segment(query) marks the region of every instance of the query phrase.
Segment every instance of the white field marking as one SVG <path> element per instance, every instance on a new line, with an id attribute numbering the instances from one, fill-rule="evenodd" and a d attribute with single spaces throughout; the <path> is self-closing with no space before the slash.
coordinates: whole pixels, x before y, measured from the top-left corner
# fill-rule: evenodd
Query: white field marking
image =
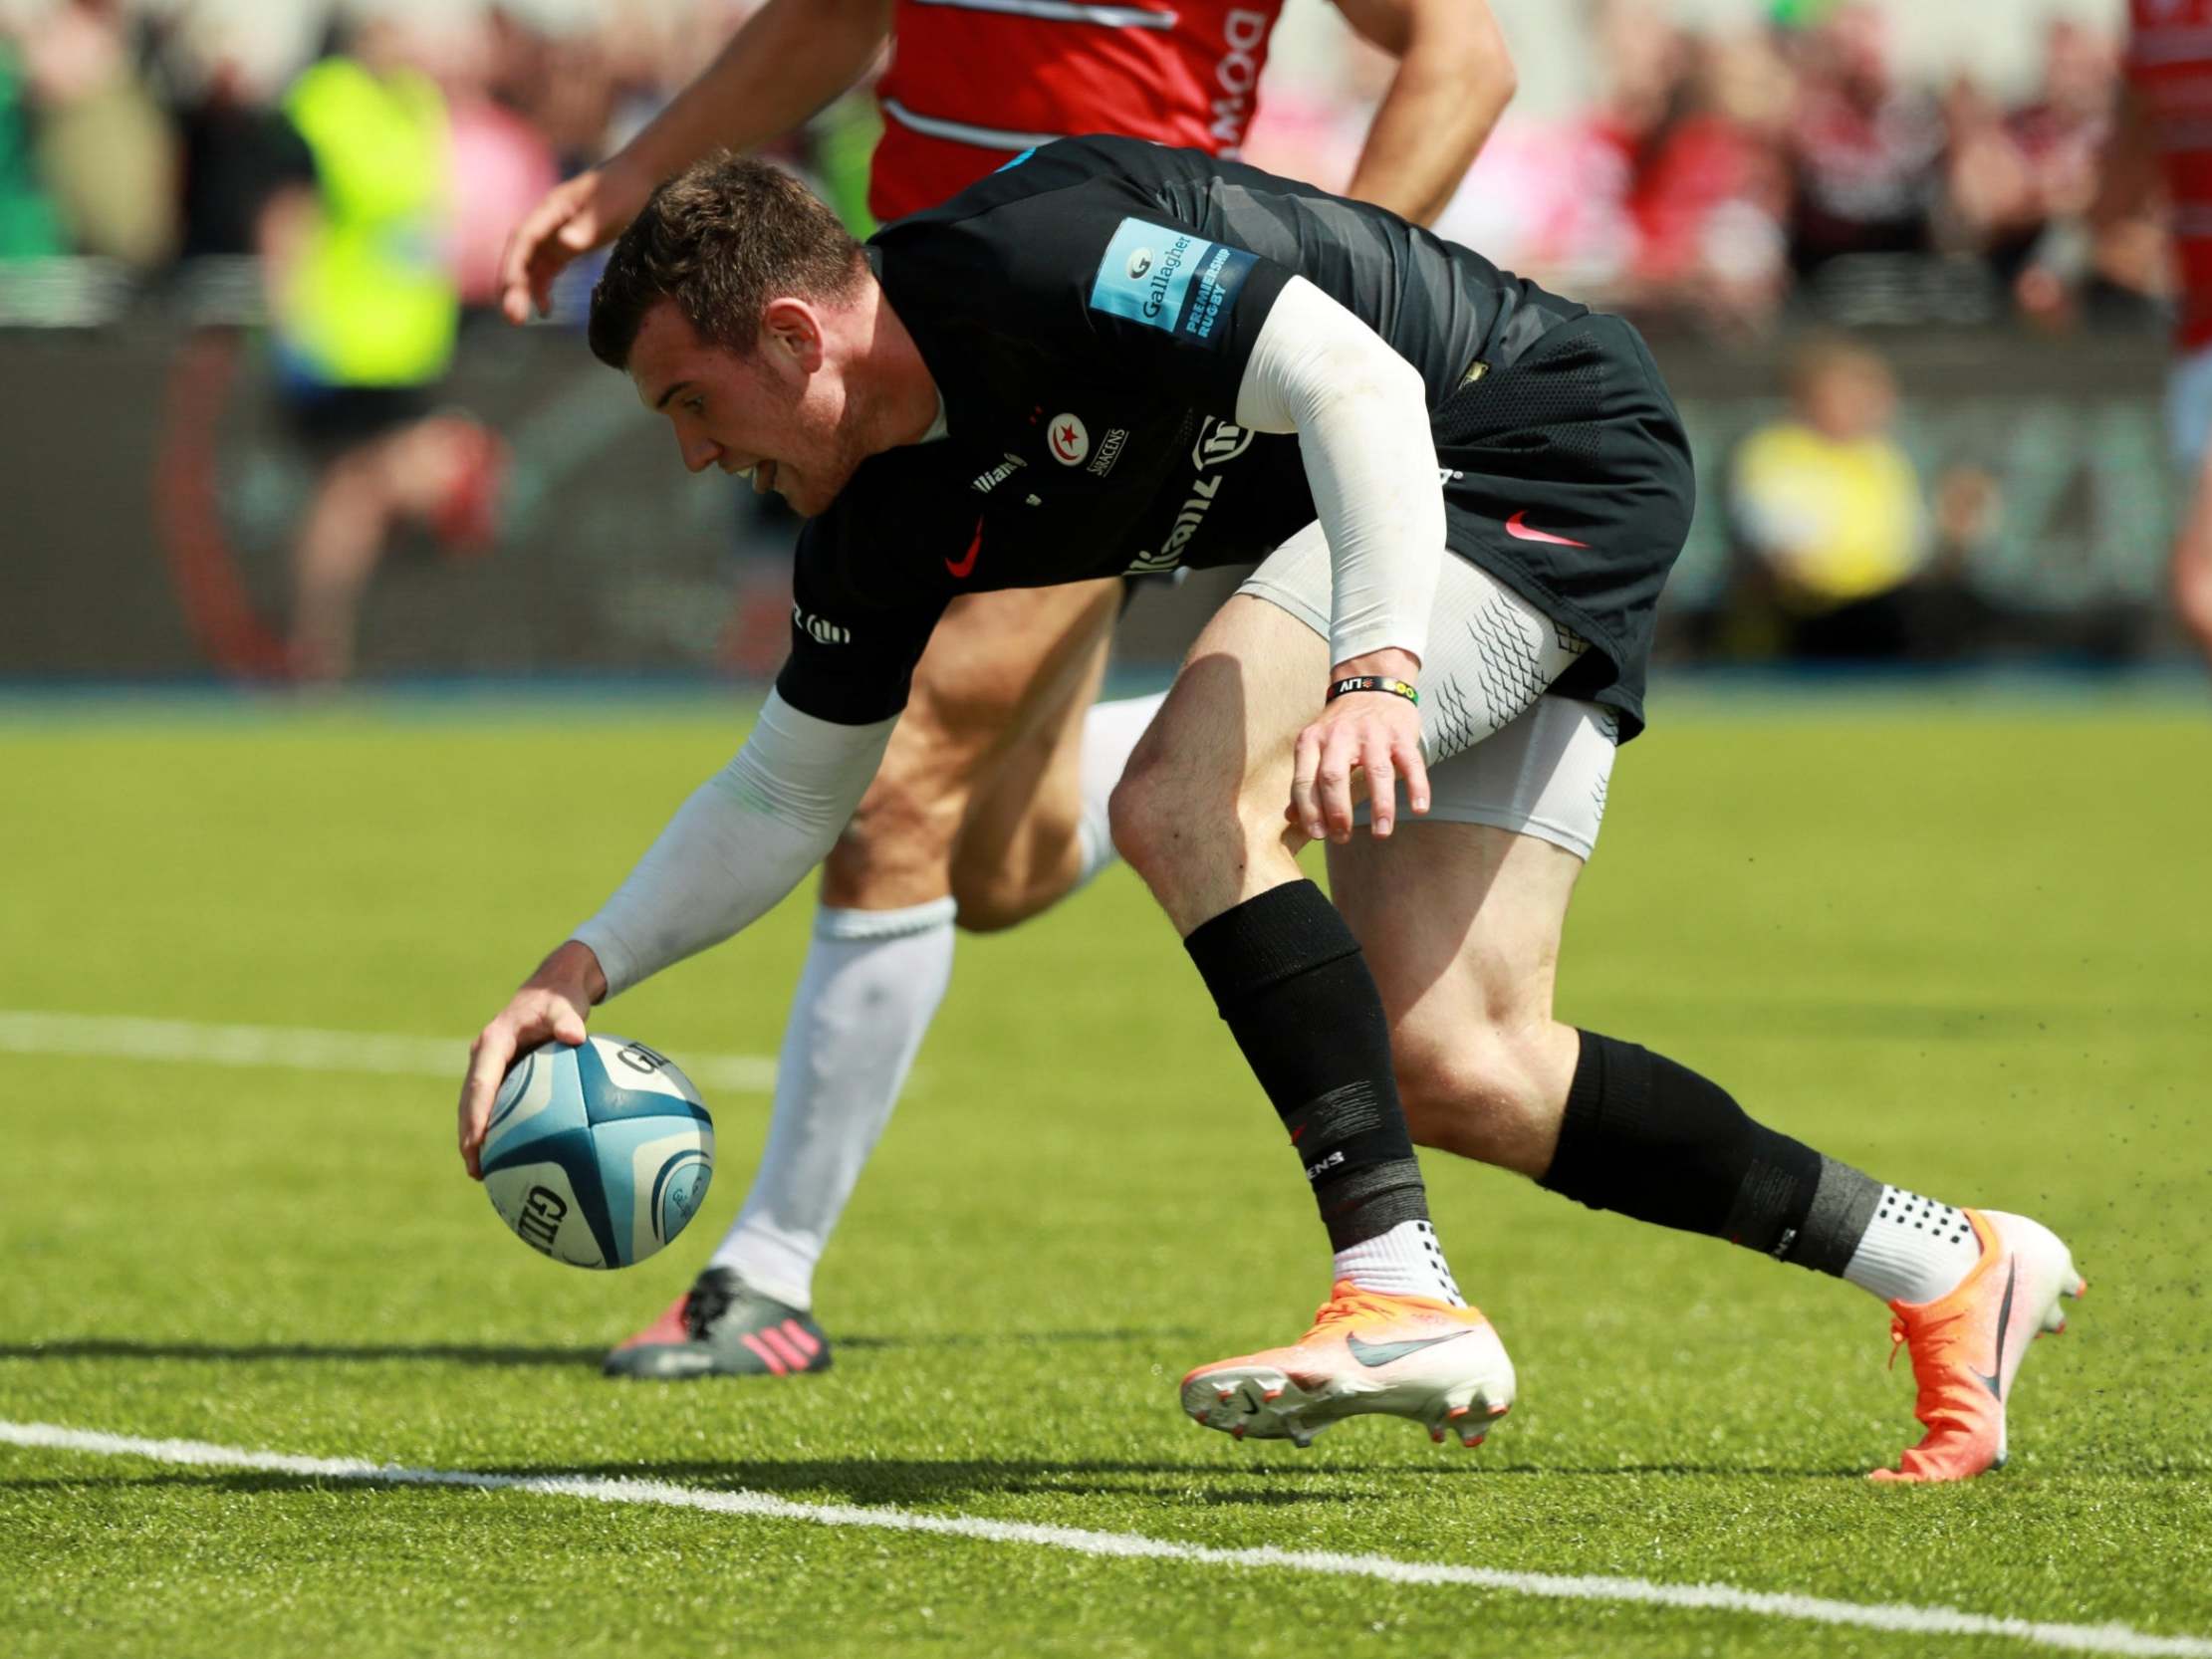
<path id="1" fill-rule="evenodd" d="M 0 1053 L 73 1056 L 330 1072 L 359 1072 L 437 1077 L 457 1082 L 467 1066 L 468 1041 L 304 1028 L 209 1024 L 195 1022 L 0 1009 Z M 774 1089 L 775 1062 L 759 1056 L 709 1055 L 678 1063 L 701 1087 L 766 1093 Z"/>
<path id="2" fill-rule="evenodd" d="M 2088 1625 L 1991 1616 L 1951 1608 L 1843 1601 L 1799 1594 L 1751 1591 L 1723 1584 L 1666 1583 L 1630 1577 L 1539 1573 L 1328 1551 L 1214 1547 L 1139 1535 L 911 1512 L 891 1508 L 800 1503 L 754 1492 L 703 1490 L 659 1482 L 575 1476 L 524 1477 L 408 1467 L 247 1450 L 191 1441 L 136 1438 L 47 1424 L 0 1421 L 0 1444 L 110 1456 L 133 1456 L 167 1464 L 248 1470 L 371 1484 L 448 1487 L 685 1509 L 714 1514 L 938 1536 L 1064 1549 L 1098 1557 L 1171 1560 L 1211 1566 L 1277 1569 L 1417 1585 L 1451 1585 L 1563 1600 L 1624 1603 L 1761 1616 L 1918 1635 L 2001 1637 L 2055 1649 L 2091 1653 L 2212 1659 L 2212 1638 L 2152 1635 L 2121 1624 Z"/>

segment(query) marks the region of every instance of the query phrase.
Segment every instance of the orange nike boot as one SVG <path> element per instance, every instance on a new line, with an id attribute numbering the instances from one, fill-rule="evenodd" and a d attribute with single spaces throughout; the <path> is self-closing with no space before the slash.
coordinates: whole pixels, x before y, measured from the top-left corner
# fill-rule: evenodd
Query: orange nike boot
<path id="1" fill-rule="evenodd" d="M 1465 1446 L 1479 1445 L 1515 1399 L 1515 1374 L 1503 1344 L 1481 1310 L 1431 1299 L 1367 1292 L 1341 1280 L 1317 1313 L 1315 1325 L 1298 1343 L 1196 1368 L 1181 1381 L 1182 1409 L 1199 1423 L 1239 1438 L 1289 1438 L 1302 1448 L 1330 1424 L 1358 1413 L 1404 1416 L 1424 1425 L 1437 1443 L 1454 1432 Z"/>
<path id="2" fill-rule="evenodd" d="M 2037 1222 L 2001 1212 L 1966 1209 L 1983 1254 L 1954 1291 L 1925 1304 L 1892 1303 L 1892 1364 L 1897 1345 L 1908 1345 L 1918 1390 L 1915 1415 L 1928 1431 L 1919 1443 L 1903 1453 L 1899 1470 L 1874 1470 L 1870 1479 L 1886 1482 L 1963 1481 L 2004 1463 L 2006 1456 L 2006 1411 L 2029 1341 L 2040 1334 L 2065 1330 L 2064 1300 L 2079 1298 L 2087 1289 L 2064 1242 Z"/>

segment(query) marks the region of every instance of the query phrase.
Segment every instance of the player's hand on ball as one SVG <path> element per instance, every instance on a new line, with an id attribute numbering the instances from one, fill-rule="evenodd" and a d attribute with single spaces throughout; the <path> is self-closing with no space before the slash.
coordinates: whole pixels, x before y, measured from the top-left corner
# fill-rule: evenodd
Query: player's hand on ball
<path id="1" fill-rule="evenodd" d="M 474 1041 L 458 1106 L 458 1138 L 460 1154 L 470 1178 L 482 1180 L 480 1152 L 500 1083 L 519 1054 L 550 1040 L 574 1047 L 584 1044 L 589 1009 L 606 995 L 607 981 L 594 952 L 580 941 L 569 940 L 548 957 Z"/>
<path id="2" fill-rule="evenodd" d="M 1391 834 L 1396 808 L 1396 781 L 1403 779 L 1412 811 L 1419 815 L 1429 810 L 1429 784 L 1420 748 L 1420 722 L 1416 704 L 1405 696 L 1385 691 L 1352 691 L 1333 699 L 1300 734 L 1296 744 L 1289 817 L 1310 838 L 1350 842 L 1356 800 L 1354 773 L 1363 776 L 1373 834 L 1382 838 Z M 1409 683 L 1419 664 L 1409 652 L 1390 649 L 1352 659 L 1333 670 L 1332 682 L 1364 675 Z"/>
<path id="3" fill-rule="evenodd" d="M 654 181 L 638 178 L 619 156 L 560 184 L 546 194 L 510 234 L 500 262 L 501 307 L 510 322 L 527 323 L 534 307 L 541 316 L 550 312 L 550 289 L 557 275 L 579 255 L 614 239 L 642 208 Z"/>

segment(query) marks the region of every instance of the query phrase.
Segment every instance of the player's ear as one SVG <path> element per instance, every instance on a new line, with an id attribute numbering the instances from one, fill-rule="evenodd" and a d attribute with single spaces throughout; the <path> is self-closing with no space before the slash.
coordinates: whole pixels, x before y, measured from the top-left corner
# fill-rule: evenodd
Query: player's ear
<path id="1" fill-rule="evenodd" d="M 825 335 L 821 315 L 810 303 L 794 297 L 785 296 L 770 300 L 762 313 L 763 344 L 777 350 L 805 373 L 812 374 L 821 368 L 825 353 Z"/>

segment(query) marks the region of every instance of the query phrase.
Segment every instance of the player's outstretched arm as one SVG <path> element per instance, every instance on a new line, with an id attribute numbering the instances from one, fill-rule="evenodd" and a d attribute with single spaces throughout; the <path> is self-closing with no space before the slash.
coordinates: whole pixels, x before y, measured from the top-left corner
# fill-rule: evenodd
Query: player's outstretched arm
<path id="1" fill-rule="evenodd" d="M 1503 35 L 1485 0 L 1336 0 L 1339 8 L 1359 36 L 1399 58 L 1399 67 L 1376 111 L 1347 194 L 1370 201 L 1417 222 L 1428 223 L 1446 206 L 1517 88 L 1517 73 Z"/>
<path id="2" fill-rule="evenodd" d="M 1304 278 L 1293 278 L 1276 298 L 1246 363 L 1236 405 L 1237 422 L 1260 431 L 1296 432 L 1333 568 L 1332 683 L 1375 681 L 1342 693 L 1316 686 L 1322 710 L 1298 739 L 1289 816 L 1311 837 L 1350 840 L 1354 803 L 1352 772 L 1365 774 L 1373 834 L 1386 837 L 1393 829 L 1396 781 L 1403 779 L 1412 811 L 1426 813 L 1429 795 L 1416 701 L 1407 695 L 1419 668 L 1444 545 L 1444 512 L 1422 375 L 1352 312 Z"/>
<path id="3" fill-rule="evenodd" d="M 608 994 L 607 980 L 589 946 L 572 939 L 550 954 L 473 1043 L 458 1108 L 459 1150 L 470 1177 L 481 1179 L 480 1151 L 500 1083 L 520 1053 L 552 1040 L 574 1048 L 584 1043 L 589 1009 Z"/>
<path id="4" fill-rule="evenodd" d="M 460 1102 L 460 1148 L 470 1176 L 481 1178 L 477 1155 L 500 1079 L 519 1052 L 549 1039 L 581 1044 L 588 1008 L 734 934 L 780 901 L 829 851 L 874 776 L 896 718 L 848 726 L 803 714 L 772 692 L 753 733 L 730 764 L 692 794 L 607 904 L 548 959 L 477 1039 Z"/>
<path id="5" fill-rule="evenodd" d="M 715 148 L 750 149 L 790 131 L 861 78 L 888 36 L 890 0 L 768 0 L 735 34 L 712 63 L 614 157 L 550 191 L 511 233 L 501 264 L 502 307 L 511 322 L 526 323 L 533 307 L 545 313 L 555 277 L 578 255 L 613 240 L 633 218 L 657 184 Z"/>

